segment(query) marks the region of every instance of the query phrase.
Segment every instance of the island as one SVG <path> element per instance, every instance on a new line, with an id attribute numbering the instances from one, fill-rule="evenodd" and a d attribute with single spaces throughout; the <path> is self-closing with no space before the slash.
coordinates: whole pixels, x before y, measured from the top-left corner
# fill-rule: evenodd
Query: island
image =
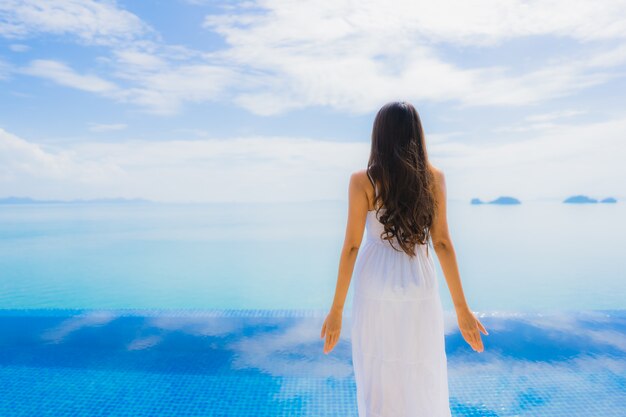
<path id="1" fill-rule="evenodd" d="M 565 203 L 583 204 L 587 203 L 597 203 L 598 201 L 589 197 L 585 195 L 575 195 L 567 198 L 562 202 Z"/>
<path id="2" fill-rule="evenodd" d="M 517 199 L 513 197 L 507 196 L 501 196 L 496 199 L 489 202 L 484 202 L 478 198 L 473 198 L 470 203 L 471 204 L 489 204 L 506 205 L 521 204 L 520 200 Z"/>
<path id="3" fill-rule="evenodd" d="M 16 197 L 12 196 L 10 197 L 0 198 L 0 205 L 19 204 L 97 204 L 101 203 L 114 204 L 127 204 L 148 203 L 152 203 L 152 201 L 139 198 L 128 199 L 124 198 L 111 198 L 89 199 L 59 200 L 39 200 L 28 197 Z"/>
<path id="4" fill-rule="evenodd" d="M 614 198 L 612 197 L 608 197 L 600 201 L 600 203 L 615 203 L 618 201 Z"/>
<path id="5" fill-rule="evenodd" d="M 488 204 L 513 205 L 511 204 L 521 204 L 521 202 L 517 199 L 513 197 L 507 196 L 501 196 L 494 200 L 489 202 Z"/>

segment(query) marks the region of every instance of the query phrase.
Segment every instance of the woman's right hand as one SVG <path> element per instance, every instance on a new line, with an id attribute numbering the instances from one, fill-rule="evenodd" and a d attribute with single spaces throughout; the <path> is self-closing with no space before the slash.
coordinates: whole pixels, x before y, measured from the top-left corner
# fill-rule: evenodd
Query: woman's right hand
<path id="1" fill-rule="evenodd" d="M 457 317 L 459 328 L 463 337 L 470 346 L 477 352 L 482 352 L 484 349 L 480 334 L 481 330 L 486 336 L 488 333 L 480 321 L 475 316 L 469 308 L 457 310 Z"/>

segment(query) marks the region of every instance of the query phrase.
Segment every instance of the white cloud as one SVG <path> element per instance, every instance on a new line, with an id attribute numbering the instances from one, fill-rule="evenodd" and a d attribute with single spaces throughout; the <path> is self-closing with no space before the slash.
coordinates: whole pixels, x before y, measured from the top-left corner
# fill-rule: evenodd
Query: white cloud
<path id="1" fill-rule="evenodd" d="M 64 150 L 46 149 L 0 130 L 0 184 L 6 195 L 27 195 L 39 198 L 54 198 L 139 197 L 165 201 L 297 201 L 315 198 L 343 198 L 345 189 L 340 180 L 347 181 L 350 171 L 366 163 L 368 147 L 361 143 L 318 141 L 305 138 L 259 137 L 220 139 L 154 141 L 132 140 L 121 143 L 102 142 L 74 143 Z"/>
<path id="2" fill-rule="evenodd" d="M 596 40 L 622 40 L 626 35 L 626 10 L 621 2 L 608 2 L 602 6 L 582 3 L 575 13 L 571 2 L 505 2 L 492 0 L 469 3 L 456 1 L 430 2 L 398 1 L 393 4 L 371 1 L 293 1 L 272 0 L 257 4 L 257 8 L 248 13 L 245 8 L 238 14 L 212 14 L 205 18 L 204 26 L 223 36 L 230 48 L 211 53 L 210 57 L 244 67 L 254 68 L 257 85 L 235 96 L 234 102 L 256 114 L 269 115 L 314 105 L 328 106 L 344 111 L 361 113 L 375 110 L 382 103 L 401 96 L 410 100 L 455 101 L 465 105 L 524 105 L 572 94 L 586 88 L 606 82 L 622 74 L 598 70 L 626 63 L 626 49 L 620 44 L 601 51 L 570 57 L 564 56 L 535 64 L 535 68 L 523 73 L 503 65 L 468 68 L 460 68 L 442 60 L 437 51 L 438 43 L 448 42 L 458 46 L 495 46 L 507 40 L 530 36 L 566 37 L 581 42 Z"/>
<path id="3" fill-rule="evenodd" d="M 249 136 L 228 139 L 208 138 L 154 141 L 146 140 L 72 142 L 64 149 L 44 148 L 0 130 L 0 185 L 6 195 L 28 195 L 38 198 L 57 198 L 138 197 L 164 201 L 302 201 L 314 199 L 347 199 L 346 189 L 350 173 L 365 167 L 370 149 L 369 142 L 320 141 L 304 137 Z M 622 178 L 626 177 L 626 148 L 623 144 L 623 134 L 626 130 L 626 118 L 600 122 L 556 125 L 540 131 L 533 137 L 513 142 L 502 140 L 474 144 L 458 132 L 426 136 L 430 158 L 435 165 L 443 169 L 448 179 L 448 198 L 467 200 L 478 195 L 484 198 L 501 195 L 513 195 L 523 200 L 539 197 L 560 198 L 565 195 L 585 193 L 603 196 L 612 195 L 619 199 L 626 198 L 626 190 Z"/>
<path id="4" fill-rule="evenodd" d="M 141 196 L 152 199 L 170 201 L 300 201 L 315 198 L 342 198 L 345 191 L 340 179 L 347 180 L 351 169 L 356 169 L 365 163 L 368 149 L 363 143 L 320 141 L 304 138 L 266 137 L 245 137 L 228 139 L 176 140 L 154 142 L 146 141 L 129 141 L 123 144 L 79 143 L 72 148 L 86 159 L 96 159 L 118 166 L 128 174 L 122 187 L 117 189 L 126 196 Z"/>
<path id="5" fill-rule="evenodd" d="M 9 47 L 13 52 L 25 52 L 29 50 L 30 50 L 30 46 L 23 44 L 10 44 Z"/>
<path id="6" fill-rule="evenodd" d="M 533 114 L 525 116 L 521 122 L 510 125 L 499 126 L 490 130 L 493 132 L 500 133 L 513 132 L 515 133 L 533 131 L 547 131 L 553 128 L 558 128 L 560 125 L 555 122 L 555 121 L 585 114 L 588 112 L 584 110 L 559 110 L 545 113 Z"/>
<path id="7" fill-rule="evenodd" d="M 553 112 L 538 114 L 530 115 L 524 118 L 525 120 L 533 122 L 541 122 L 570 117 L 585 114 L 587 111 L 579 110 L 559 110 Z"/>
<path id="8" fill-rule="evenodd" d="M 10 64 L 5 61 L 1 59 L 0 60 L 0 80 L 9 78 L 9 74 L 12 70 L 12 68 Z"/>
<path id="9" fill-rule="evenodd" d="M 559 198 L 574 194 L 586 194 L 626 198 L 626 185 L 622 179 L 626 177 L 626 147 L 623 142 L 626 129 L 626 118 L 595 122 L 567 124 L 551 124 L 523 140 L 509 141 L 505 138 L 483 145 L 470 146 L 461 142 L 430 147 L 430 151 L 445 170 L 449 171 L 451 178 L 449 192 L 457 198 L 469 199 L 478 195 L 488 196 L 513 195 L 521 199 L 541 197 Z"/>
<path id="10" fill-rule="evenodd" d="M 67 86 L 85 91 L 97 93 L 108 93 L 117 90 L 117 86 L 113 83 L 93 74 L 80 74 L 75 71 L 66 64 L 58 61 L 38 59 L 33 61 L 26 67 L 19 69 L 20 72 L 30 75 L 49 79 L 61 85 Z"/>
<path id="11" fill-rule="evenodd" d="M 325 106 L 345 112 L 364 113 L 375 111 L 385 102 L 400 98 L 412 101 L 451 102 L 466 106 L 516 106 L 540 103 L 574 94 L 625 75 L 616 68 L 626 63 L 626 9 L 623 1 L 604 1 L 602 7 L 586 2 L 530 2 L 483 0 L 469 4 L 461 1 L 424 2 L 398 1 L 393 4 L 371 1 L 293 1 L 275 0 L 220 5 L 229 12 L 205 16 L 204 27 L 223 37 L 226 47 L 206 53 L 180 45 L 168 45 L 140 18 L 120 8 L 114 2 L 66 1 L 52 2 L 9 2 L 0 8 L 0 21 L 6 22 L 0 34 L 8 37 L 25 36 L 38 33 L 68 33 L 85 42 L 111 46 L 111 57 L 101 56 L 98 61 L 107 66 L 105 75 L 89 74 L 90 80 L 77 79 L 78 72 L 63 68 L 53 79 L 97 94 L 104 91 L 95 85 L 117 84 L 119 91 L 105 96 L 121 102 L 132 103 L 149 112 L 166 115 L 179 113 L 184 104 L 212 101 L 232 102 L 258 115 L 273 115 L 312 106 Z M 527 60 L 524 68 L 509 60 L 464 68 L 444 59 L 441 48 L 447 46 L 488 48 L 501 45 L 506 41 L 531 36 L 573 40 L 581 47 L 569 54 Z M 33 75 L 46 77 L 45 71 L 32 71 Z"/>
<path id="12" fill-rule="evenodd" d="M 10 93 L 14 96 L 22 98 L 30 98 L 35 97 L 31 94 L 15 91 L 11 91 Z"/>
<path id="13" fill-rule="evenodd" d="M 62 35 L 66 34 L 74 36 L 85 44 L 108 45 L 128 41 L 152 32 L 151 28 L 139 18 L 133 14 L 117 7 L 116 1 L 70 0 L 40 1 L 32 0 L 3 0 L 0 4 L 0 35 L 12 39 L 17 39 L 35 35 L 48 33 Z"/>
<path id="14" fill-rule="evenodd" d="M 163 62 L 157 57 L 144 54 L 133 56 L 134 62 L 127 62 L 128 65 L 117 64 L 115 73 L 117 77 L 131 81 L 131 87 L 127 88 L 120 93 L 120 100 L 139 105 L 151 113 L 167 115 L 178 113 L 185 102 L 203 102 L 221 99 L 229 100 L 223 94 L 235 81 L 235 77 L 230 69 L 214 65 L 192 63 L 192 64 L 173 65 Z"/>
<path id="15" fill-rule="evenodd" d="M 539 0 L 524 1 L 480 0 L 469 3 L 457 0 L 446 0 L 434 2 L 405 0 L 393 2 L 396 7 L 371 0 L 358 3 L 367 5 L 354 11 L 352 22 L 370 22 L 372 16 L 379 16 L 389 18 L 402 28 L 413 29 L 419 28 L 425 37 L 436 42 L 449 42 L 459 45 L 490 45 L 514 38 L 527 36 L 552 35 L 567 37 L 583 41 L 626 37 L 626 23 L 618 17 L 624 16 L 626 3 L 622 1 L 603 1 L 601 5 L 583 1 L 570 1 L 560 0 L 547 2 Z M 378 26 L 384 27 L 385 19 L 379 19 Z M 356 16 L 363 16 L 359 20 Z M 352 4 L 348 1 L 343 3 Z"/>
<path id="16" fill-rule="evenodd" d="M 91 123 L 89 127 L 90 132 L 91 131 L 98 132 L 103 132 L 121 130 L 126 129 L 127 125 L 123 123 L 106 124 L 92 123 Z"/>
<path id="17" fill-rule="evenodd" d="M 117 58 L 117 63 L 121 66 L 123 66 L 138 70 L 161 70 L 167 66 L 167 63 L 161 58 L 153 54 L 151 54 L 145 51 L 128 49 L 121 49 L 112 51 Z"/>
<path id="18" fill-rule="evenodd" d="M 0 184 L 10 186 L 12 193 L 20 195 L 27 194 L 38 194 L 50 184 L 55 183 L 68 188 L 69 193 L 77 193 L 76 189 L 70 189 L 78 184 L 88 184 L 88 186 L 97 186 L 103 182 L 115 181 L 120 171 L 118 167 L 97 161 L 86 160 L 71 150 L 48 150 L 39 145 L 27 141 L 0 128 Z"/>
<path id="19" fill-rule="evenodd" d="M 230 69 L 218 66 L 201 64 L 186 64 L 174 65 L 170 61 L 149 53 L 133 50 L 120 50 L 115 52 L 116 60 L 114 64 L 115 69 L 107 75 L 114 76 L 124 82 L 119 84 L 92 73 L 82 74 L 61 61 L 39 59 L 31 61 L 27 66 L 16 69 L 20 73 L 47 79 L 61 85 L 102 95 L 120 102 L 129 102 L 140 106 L 150 113 L 165 115 L 171 115 L 179 112 L 184 102 L 202 102 L 220 99 L 229 99 L 222 94 L 236 80 Z M 186 57 L 184 50 L 178 50 L 183 55 L 182 60 Z"/>
<path id="20" fill-rule="evenodd" d="M 9 38 L 23 38 L 40 34 L 68 34 L 85 44 L 103 45 L 111 47 L 112 58 L 102 57 L 98 60 L 111 66 L 104 77 L 95 73 L 81 74 L 67 63 L 52 59 L 39 59 L 20 69 L 20 73 L 49 79 L 61 85 L 103 95 L 116 101 L 136 104 L 149 112 L 166 115 L 177 113 L 184 102 L 202 102 L 217 99 L 220 93 L 233 82 L 237 82 L 236 74 L 226 66 L 208 64 L 201 53 L 181 45 L 167 45 L 161 42 L 159 34 L 137 16 L 121 8 L 113 1 L 100 2 L 88 0 L 58 0 L 52 2 L 18 1 L 3 2 L 0 6 L 0 35 Z M 125 83 L 113 82 L 112 77 L 116 77 Z"/>

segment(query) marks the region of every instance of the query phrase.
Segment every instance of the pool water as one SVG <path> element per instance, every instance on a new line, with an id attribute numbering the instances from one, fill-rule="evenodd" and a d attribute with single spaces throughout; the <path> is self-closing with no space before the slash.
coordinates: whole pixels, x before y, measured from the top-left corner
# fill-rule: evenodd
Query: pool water
<path id="1" fill-rule="evenodd" d="M 271 309 L 327 308 L 332 300 L 348 210 L 346 202 L 235 204 L 53 204 L 0 206 L 0 309 L 45 308 L 170 308 Z M 622 254 L 626 243 L 626 208 L 624 204 L 569 205 L 558 202 L 525 202 L 518 206 L 471 205 L 467 202 L 450 201 L 448 215 L 466 298 L 474 311 L 521 311 L 555 309 L 581 310 L 626 308 L 626 257 Z M 440 265 L 435 262 L 443 307 L 454 308 Z M 345 305 L 350 308 L 352 286 Z"/>
<path id="2" fill-rule="evenodd" d="M 346 298 L 342 338 L 330 355 L 324 355 L 320 330 L 327 308 L 332 301 L 347 212 L 347 202 L 255 204 L 65 204 L 7 205 L 0 208 L 0 417 L 81 416 L 315 416 L 357 416 L 349 330 L 352 288 Z M 622 204 L 568 205 L 555 201 L 529 201 L 517 206 L 471 206 L 468 202 L 450 201 L 448 215 L 466 298 L 489 332 L 483 353 L 474 352 L 459 334 L 444 276 L 437 261 L 436 269 L 446 320 L 446 341 L 451 407 L 453 416 L 626 417 L 626 257 L 622 256 L 626 241 L 626 207 Z"/>
<path id="3" fill-rule="evenodd" d="M 103 310 L 7 309 L 0 312 L 0 416 L 134 416 L 357 416 L 349 330 L 350 310 L 345 311 L 341 339 L 329 356 L 322 353 L 323 341 L 319 336 L 325 312 L 319 309 L 293 310 L 248 310 L 230 309 L 194 310 L 157 310 L 108 309 Z M 490 334 L 483 337 L 485 349 L 481 354 L 473 351 L 458 332 L 454 315 L 446 311 L 446 348 L 450 388 L 450 403 L 453 416 L 530 416 L 597 417 L 626 415 L 626 310 L 590 310 L 575 312 L 542 312 L 478 314 Z"/>

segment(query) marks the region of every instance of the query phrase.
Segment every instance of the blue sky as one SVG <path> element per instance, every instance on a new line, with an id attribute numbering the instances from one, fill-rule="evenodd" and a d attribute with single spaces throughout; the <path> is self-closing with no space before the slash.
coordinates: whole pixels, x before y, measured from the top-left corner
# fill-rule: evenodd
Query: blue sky
<path id="1" fill-rule="evenodd" d="M 397 2 L 365 1 L 103 1 L 68 0 L 43 2 L 11 0 L 0 3 L 0 194 L 52 198 L 140 197 L 163 201 L 297 201 L 346 198 L 349 175 L 367 163 L 372 122 L 378 109 L 389 100 L 405 100 L 413 103 L 421 114 L 431 161 L 446 173 L 449 199 L 464 200 L 511 195 L 524 200 L 561 200 L 570 194 L 626 198 L 626 16 L 625 1 L 582 2 L 560 1 Z"/>

